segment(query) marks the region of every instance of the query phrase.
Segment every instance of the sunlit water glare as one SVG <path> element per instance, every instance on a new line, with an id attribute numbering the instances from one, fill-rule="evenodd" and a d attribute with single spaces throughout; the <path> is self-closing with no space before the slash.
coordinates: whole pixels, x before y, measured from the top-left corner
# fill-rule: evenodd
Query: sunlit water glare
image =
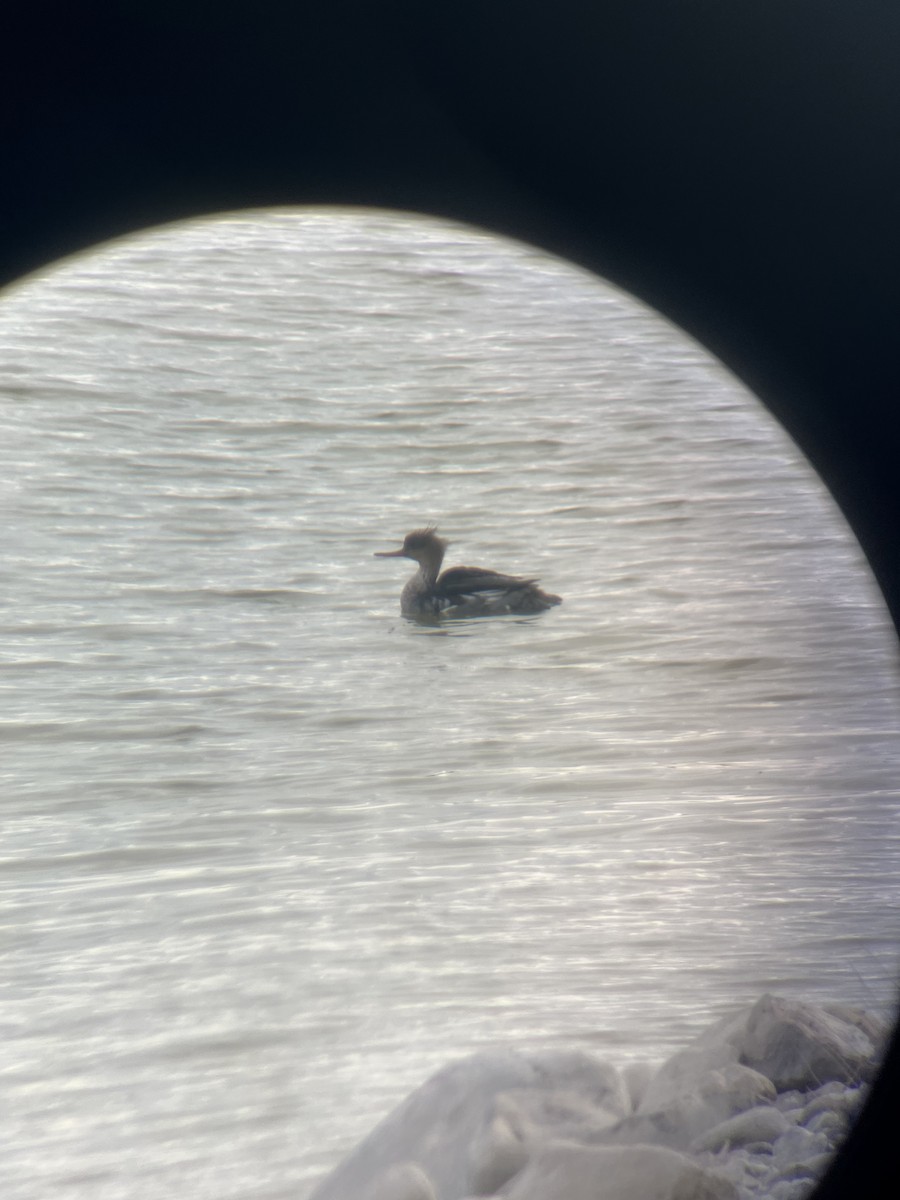
<path id="1" fill-rule="evenodd" d="M 615 1062 L 660 1058 L 718 1014 L 769 991 L 892 1009 L 897 943 L 898 694 L 894 635 L 859 550 L 825 490 L 765 410 L 697 346 L 628 297 L 545 253 L 452 225 L 374 212 L 257 212 L 157 231 L 66 264 L 7 293 L 0 307 L 0 490 L 7 518 L 2 619 L 3 855 L 6 1200 L 303 1197 L 317 1177 L 436 1066 L 494 1042 L 583 1045 Z M 430 521 L 452 540 L 450 560 L 536 576 L 565 603 L 542 617 L 420 627 L 399 618 L 398 594 L 412 564 L 372 557 Z"/>

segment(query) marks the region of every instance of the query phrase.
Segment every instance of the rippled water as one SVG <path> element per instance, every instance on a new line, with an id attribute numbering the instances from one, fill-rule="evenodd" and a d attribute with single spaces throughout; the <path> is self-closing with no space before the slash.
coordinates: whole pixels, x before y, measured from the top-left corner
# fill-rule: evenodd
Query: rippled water
<path id="1" fill-rule="evenodd" d="M 753 399 L 680 333 L 596 279 L 533 250 L 456 227 L 383 214 L 273 212 L 155 231 L 26 282 L 0 302 L 0 486 L 6 517 L 2 620 L 4 990 L 7 1198 L 296 1197 L 435 1066 L 497 1040 L 584 1045 L 618 1062 L 662 1056 L 719 1013 L 770 990 L 891 1010 L 898 953 L 898 698 L 895 639 L 857 546 L 805 461 Z M 543 616 L 420 627 L 399 618 L 398 594 L 411 564 L 372 557 L 431 520 L 452 540 L 451 559 L 536 575 L 566 602 Z"/>

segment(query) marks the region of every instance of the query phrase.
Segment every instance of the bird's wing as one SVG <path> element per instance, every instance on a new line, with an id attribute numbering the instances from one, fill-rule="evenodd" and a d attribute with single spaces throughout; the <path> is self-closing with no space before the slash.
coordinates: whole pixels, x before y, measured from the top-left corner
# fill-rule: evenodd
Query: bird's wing
<path id="1" fill-rule="evenodd" d="M 538 581 L 503 574 L 476 567 L 459 566 L 451 568 L 443 572 L 437 581 L 435 590 L 438 595 L 452 600 L 463 596 L 487 592 L 504 592 L 536 583 Z"/>

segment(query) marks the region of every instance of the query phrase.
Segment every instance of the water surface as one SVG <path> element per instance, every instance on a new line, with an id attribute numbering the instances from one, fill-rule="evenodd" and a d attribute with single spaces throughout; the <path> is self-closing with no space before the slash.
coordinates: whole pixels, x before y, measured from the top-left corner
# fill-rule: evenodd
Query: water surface
<path id="1" fill-rule="evenodd" d="M 217 1200 L 298 1197 L 411 1088 L 448 1059 L 497 1042 L 585 1046 L 617 1062 L 663 1056 L 716 1016 L 769 990 L 890 1011 L 897 967 L 898 696 L 894 637 L 857 545 L 805 460 L 755 400 L 683 334 L 597 279 L 532 249 L 457 227 L 387 214 L 274 212 L 160 230 L 71 262 L 6 294 L 0 306 L 0 484 L 6 519 L 2 609 L 4 971 L 7 1200 L 151 1200 L 176 1193 Z M 429 521 L 452 540 L 451 560 L 537 575 L 565 604 L 536 619 L 501 619 L 430 628 L 401 620 L 398 597 L 410 563 L 372 558 Z"/>

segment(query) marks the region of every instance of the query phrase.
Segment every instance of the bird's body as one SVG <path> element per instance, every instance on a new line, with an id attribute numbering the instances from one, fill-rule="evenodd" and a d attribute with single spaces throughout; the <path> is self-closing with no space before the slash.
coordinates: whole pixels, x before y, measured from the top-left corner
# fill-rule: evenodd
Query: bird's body
<path id="1" fill-rule="evenodd" d="M 419 570 L 406 584 L 401 594 L 401 614 L 407 617 L 429 618 L 440 617 L 461 618 L 510 614 L 527 615 L 539 613 L 561 602 L 561 598 L 543 591 L 537 585 L 537 580 L 514 576 L 478 567 L 456 566 L 440 572 L 447 544 L 432 527 L 408 533 L 400 550 L 376 553 L 377 557 L 408 557 L 419 563 Z"/>

